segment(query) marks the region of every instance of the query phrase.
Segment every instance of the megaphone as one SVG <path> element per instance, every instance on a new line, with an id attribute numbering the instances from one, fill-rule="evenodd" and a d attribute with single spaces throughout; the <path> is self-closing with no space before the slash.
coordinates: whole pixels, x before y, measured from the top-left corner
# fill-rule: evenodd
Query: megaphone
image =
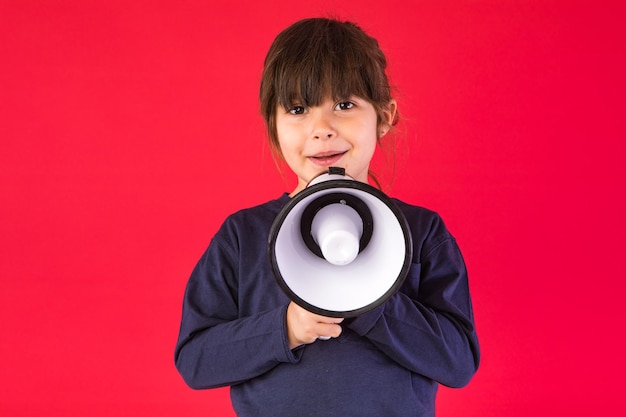
<path id="1" fill-rule="evenodd" d="M 289 201 L 278 214 L 270 229 L 269 244 L 269 254 L 272 270 L 279 285 L 291 300 L 308 311 L 329 317 L 355 317 L 381 305 L 399 290 L 408 273 L 412 257 L 412 239 L 406 219 L 395 203 L 380 190 L 347 176 L 342 168 L 331 167 L 328 172 L 317 177 Z"/>

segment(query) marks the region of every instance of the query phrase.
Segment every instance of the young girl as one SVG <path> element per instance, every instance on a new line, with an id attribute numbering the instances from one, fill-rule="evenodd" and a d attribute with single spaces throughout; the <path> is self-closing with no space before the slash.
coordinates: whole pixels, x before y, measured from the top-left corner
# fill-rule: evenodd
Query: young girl
<path id="1" fill-rule="evenodd" d="M 295 190 L 267 203 L 235 213 L 225 220 L 191 275 L 185 293 L 180 333 L 175 354 L 176 366 L 189 386 L 196 389 L 230 386 L 233 406 L 238 416 L 433 416 L 438 383 L 453 387 L 465 386 L 478 368 L 479 353 L 465 265 L 455 241 L 435 212 L 394 200 L 408 221 L 413 243 L 413 259 L 409 273 L 400 290 L 380 306 L 357 317 L 344 320 L 316 315 L 291 302 L 277 283 L 270 266 L 267 246 L 270 229 L 281 208 L 314 178 L 327 171 L 329 166 L 345 168 L 346 174 L 359 181 L 368 182 L 370 162 L 379 140 L 389 132 L 396 120 L 396 107 L 385 72 L 386 60 L 377 42 L 352 23 L 317 18 L 297 22 L 278 35 L 267 54 L 260 90 L 261 109 L 273 149 L 299 178 Z"/>

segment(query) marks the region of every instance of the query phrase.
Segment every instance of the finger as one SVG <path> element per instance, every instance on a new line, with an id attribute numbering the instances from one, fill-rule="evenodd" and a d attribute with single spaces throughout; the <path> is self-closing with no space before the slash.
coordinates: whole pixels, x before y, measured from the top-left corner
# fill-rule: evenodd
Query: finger
<path id="1" fill-rule="evenodd" d="M 334 338 L 339 337 L 342 332 L 342 327 L 338 324 L 328 324 L 320 323 L 317 328 L 318 338 Z"/>
<path id="2" fill-rule="evenodd" d="M 313 322 L 328 323 L 340 323 L 345 319 L 338 317 L 330 317 L 317 314 L 305 309 L 292 301 L 290 304 L 289 308 L 293 310 L 293 312 L 299 316 L 302 321 L 308 320 Z"/>
<path id="3" fill-rule="evenodd" d="M 317 315 L 317 321 L 321 323 L 334 324 L 339 324 L 343 322 L 344 320 L 344 318 L 340 318 L 321 316 Z"/>

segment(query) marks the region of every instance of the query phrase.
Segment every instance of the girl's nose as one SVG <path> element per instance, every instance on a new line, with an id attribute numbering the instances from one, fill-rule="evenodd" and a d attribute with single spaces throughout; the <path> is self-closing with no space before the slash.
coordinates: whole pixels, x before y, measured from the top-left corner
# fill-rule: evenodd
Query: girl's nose
<path id="1" fill-rule="evenodd" d="M 323 140 L 330 139 L 334 138 L 337 134 L 332 122 L 331 118 L 327 115 L 323 114 L 319 114 L 313 119 L 312 137 L 315 139 L 319 139 Z"/>

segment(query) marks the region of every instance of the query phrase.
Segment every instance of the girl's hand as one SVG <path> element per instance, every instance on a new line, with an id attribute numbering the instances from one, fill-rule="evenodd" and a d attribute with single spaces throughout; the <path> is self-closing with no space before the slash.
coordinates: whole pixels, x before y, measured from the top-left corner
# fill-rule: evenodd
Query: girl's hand
<path id="1" fill-rule="evenodd" d="M 341 334 L 342 329 L 339 323 L 343 322 L 343 318 L 334 318 L 318 315 L 310 312 L 304 309 L 293 302 L 288 305 L 287 316 L 287 332 L 290 349 L 293 349 L 301 345 L 313 343 L 319 338 L 326 338 L 337 337 Z"/>

